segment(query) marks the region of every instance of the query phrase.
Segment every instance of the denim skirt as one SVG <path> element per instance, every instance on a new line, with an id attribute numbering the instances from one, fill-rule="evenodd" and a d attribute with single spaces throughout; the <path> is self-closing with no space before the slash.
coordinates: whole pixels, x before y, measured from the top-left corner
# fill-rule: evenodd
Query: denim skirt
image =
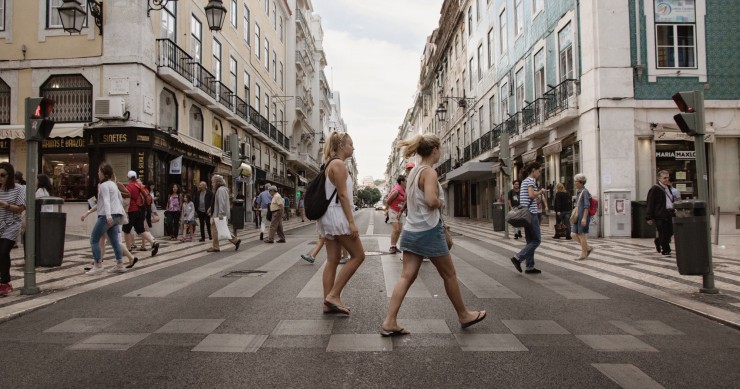
<path id="1" fill-rule="evenodd" d="M 399 247 L 402 251 L 407 251 L 429 258 L 445 256 L 449 254 L 449 250 L 445 238 L 441 219 L 436 226 L 429 230 L 414 232 L 403 230 L 400 236 Z"/>

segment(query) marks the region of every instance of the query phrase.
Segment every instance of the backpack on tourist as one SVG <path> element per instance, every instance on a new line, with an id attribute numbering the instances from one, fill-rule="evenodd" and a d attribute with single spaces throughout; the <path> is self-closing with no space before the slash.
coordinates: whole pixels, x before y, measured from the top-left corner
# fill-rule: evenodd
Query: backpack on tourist
<path id="1" fill-rule="evenodd" d="M 338 196 L 336 196 L 336 188 L 328 200 L 326 198 L 326 191 L 325 186 L 326 178 L 325 169 L 331 161 L 338 158 L 333 158 L 321 166 L 319 174 L 307 185 L 304 199 L 304 203 L 306 216 L 309 220 L 315 221 L 321 218 L 328 208 L 330 202 L 336 198 L 336 202 L 338 203 Z"/>

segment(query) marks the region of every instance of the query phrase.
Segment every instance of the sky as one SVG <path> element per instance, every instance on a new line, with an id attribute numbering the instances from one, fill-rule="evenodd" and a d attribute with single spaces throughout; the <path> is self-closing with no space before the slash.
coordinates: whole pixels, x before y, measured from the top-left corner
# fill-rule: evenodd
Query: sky
<path id="1" fill-rule="evenodd" d="M 412 105 L 419 77 L 420 63 L 426 39 L 438 25 L 442 0 L 313 0 L 314 13 L 321 16 L 324 33 L 323 45 L 328 64 L 325 70 L 333 91 L 340 91 L 342 116 L 353 140 L 360 181 L 368 175 L 376 179 L 383 179 L 392 145 L 407 111 Z"/>

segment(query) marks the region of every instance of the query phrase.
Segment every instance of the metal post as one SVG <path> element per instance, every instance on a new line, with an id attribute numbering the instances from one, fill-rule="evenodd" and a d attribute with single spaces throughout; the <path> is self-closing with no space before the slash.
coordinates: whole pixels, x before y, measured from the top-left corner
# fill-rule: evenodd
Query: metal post
<path id="1" fill-rule="evenodd" d="M 508 202 L 508 193 L 511 187 L 512 178 L 511 177 L 512 172 L 511 165 L 509 143 L 509 135 L 506 129 L 503 127 L 500 139 L 500 145 L 499 158 L 504 165 L 501 170 L 503 174 L 503 191 L 504 200 L 503 202 L 504 216 L 505 218 L 509 211 Z M 504 238 L 509 239 L 509 225 L 505 221 L 504 226 Z"/>
<path id="2" fill-rule="evenodd" d="M 34 140 L 27 140 L 27 155 L 26 174 L 27 178 L 26 193 L 26 229 L 24 245 L 25 253 L 24 276 L 24 286 L 21 290 L 21 294 L 26 295 L 32 295 L 40 293 L 40 289 L 36 284 L 35 264 L 37 248 L 35 242 L 37 233 L 35 220 L 36 216 L 35 194 L 36 190 L 36 181 L 38 165 L 38 154 L 39 142 Z M 9 181 L 15 178 L 8 177 Z"/>
<path id="3" fill-rule="evenodd" d="M 705 202 L 707 211 L 709 207 L 708 176 L 706 161 L 706 157 L 704 136 L 705 128 L 704 97 L 702 91 L 695 91 L 694 96 L 695 112 L 697 113 L 696 124 L 701 133 L 694 136 L 695 151 L 696 155 L 695 159 L 697 167 L 698 179 L 698 195 L 699 199 Z M 711 233 L 708 222 L 708 226 L 706 231 L 707 239 L 707 253 L 709 272 L 703 276 L 703 286 L 699 292 L 710 294 L 716 294 L 720 291 L 714 286 L 714 276 L 712 260 Z"/>

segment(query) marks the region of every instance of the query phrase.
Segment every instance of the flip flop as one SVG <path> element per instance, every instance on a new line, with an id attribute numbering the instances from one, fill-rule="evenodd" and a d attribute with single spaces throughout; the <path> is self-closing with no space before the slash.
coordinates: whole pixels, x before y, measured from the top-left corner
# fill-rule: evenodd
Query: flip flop
<path id="1" fill-rule="evenodd" d="M 389 331 L 381 328 L 381 330 L 380 335 L 384 337 L 392 337 L 408 335 L 411 333 L 403 328 L 396 330 Z"/>
<path id="2" fill-rule="evenodd" d="M 347 315 L 351 314 L 349 308 L 340 306 L 329 302 L 325 300 L 324 305 L 327 306 L 330 310 L 326 313 L 339 313 Z"/>
<path id="3" fill-rule="evenodd" d="M 487 313 L 483 311 L 479 311 L 478 314 L 477 318 L 469 322 L 465 323 L 461 323 L 461 328 L 465 329 L 483 320 L 487 315 Z"/>
<path id="4" fill-rule="evenodd" d="M 587 258 L 591 253 L 593 250 L 592 246 L 591 248 L 590 246 L 587 250 L 587 256 L 586 254 Z"/>
<path id="5" fill-rule="evenodd" d="M 138 258 L 136 257 L 134 257 L 133 261 L 129 264 L 125 266 L 125 268 L 129 269 L 133 268 L 136 263 L 138 262 Z"/>

